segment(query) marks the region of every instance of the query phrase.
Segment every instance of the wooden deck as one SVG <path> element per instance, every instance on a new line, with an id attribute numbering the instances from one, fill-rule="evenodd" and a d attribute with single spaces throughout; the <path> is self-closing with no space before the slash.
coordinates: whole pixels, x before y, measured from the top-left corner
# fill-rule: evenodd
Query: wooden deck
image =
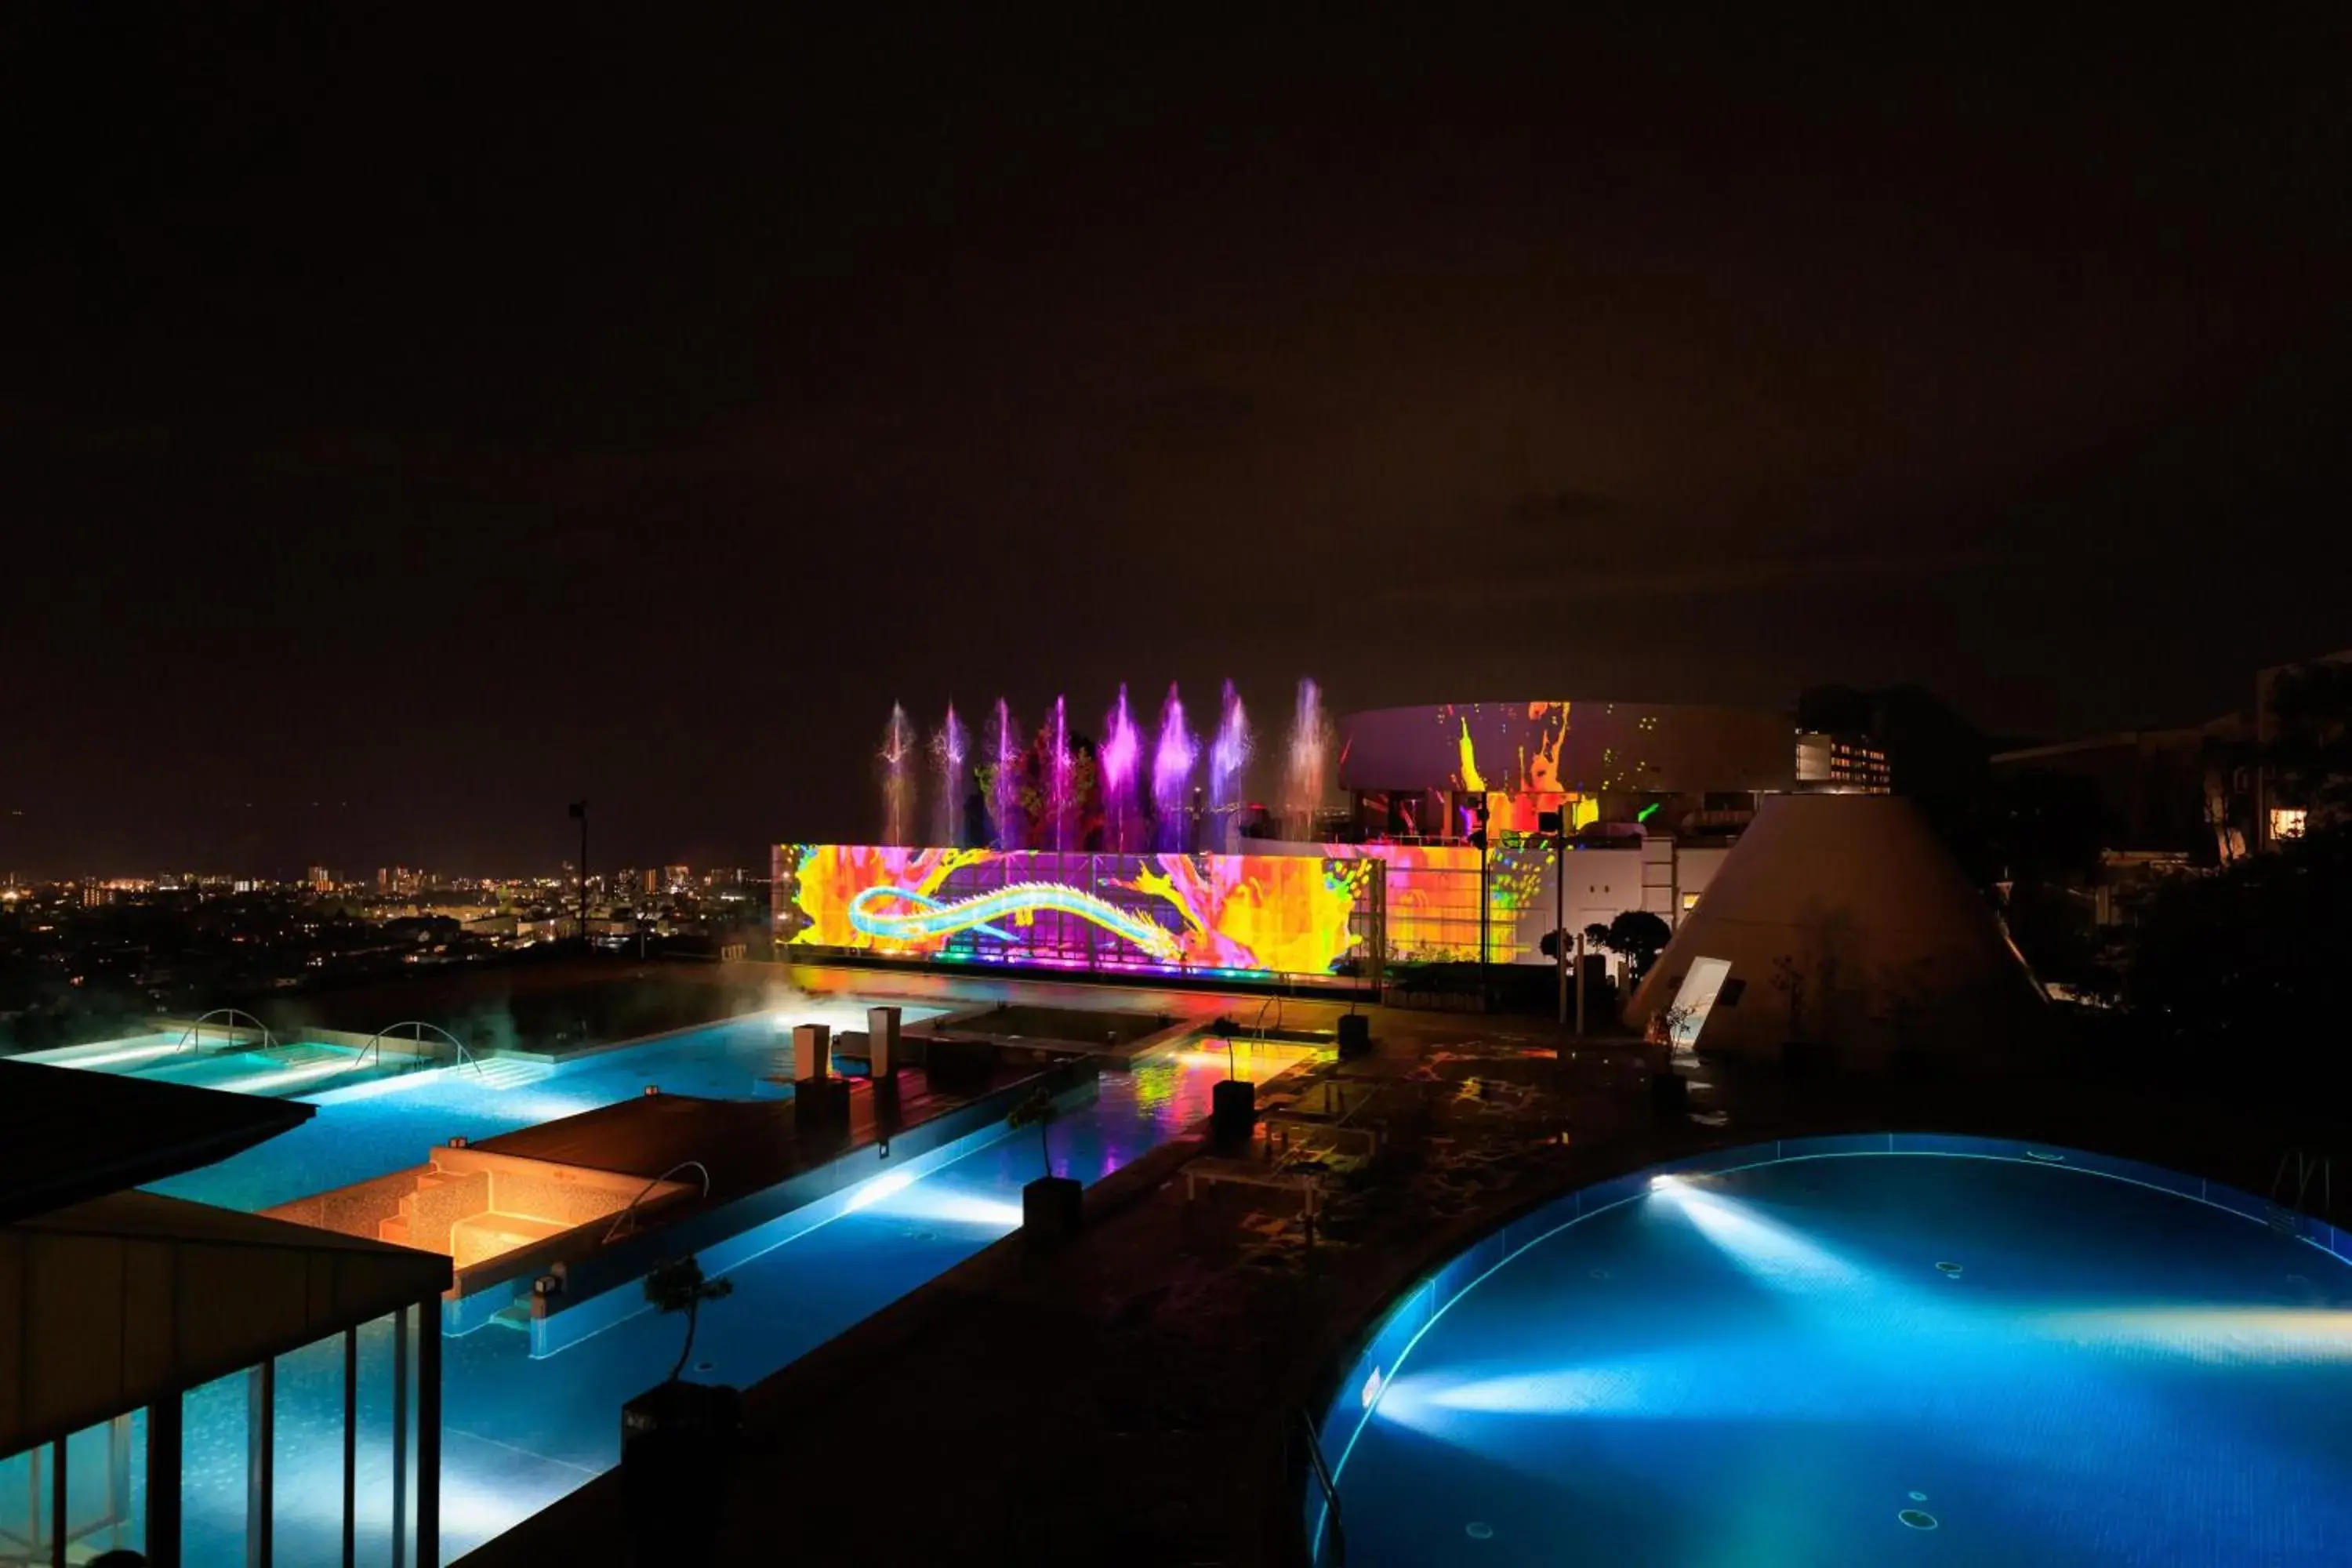
<path id="1" fill-rule="evenodd" d="M 878 1101 L 872 1083 L 851 1079 L 849 1125 L 805 1137 L 797 1129 L 793 1100 L 716 1100 L 668 1094 L 648 1095 L 481 1141 L 474 1147 L 488 1152 L 653 1179 L 690 1160 L 709 1170 L 712 1204 L 767 1188 L 856 1147 L 878 1142 L 978 1099 L 934 1093 L 918 1067 L 898 1071 L 896 1112 Z M 990 1093 L 1034 1075 L 1035 1068 L 998 1068 Z"/>

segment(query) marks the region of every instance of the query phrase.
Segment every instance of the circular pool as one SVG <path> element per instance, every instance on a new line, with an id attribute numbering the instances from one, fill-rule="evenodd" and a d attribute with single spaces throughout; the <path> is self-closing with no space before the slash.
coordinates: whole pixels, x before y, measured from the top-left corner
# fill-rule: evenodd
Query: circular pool
<path id="1" fill-rule="evenodd" d="M 1515 1224 L 1421 1288 L 1376 1332 L 1323 1426 L 1350 1564 L 1486 1564 L 2335 1563 L 2352 1562 L 2352 1272 L 2346 1237 L 2309 1221 L 2283 1235 L 2244 1194 L 2095 1156 L 1944 1139 L 1948 1152 L 1865 1152 L 1874 1141 L 1843 1139 L 1832 1155 L 1768 1146 L 1695 1169 L 1620 1181 Z M 1309 1530 L 1326 1536 L 1319 1502 L 1309 1501 Z"/>

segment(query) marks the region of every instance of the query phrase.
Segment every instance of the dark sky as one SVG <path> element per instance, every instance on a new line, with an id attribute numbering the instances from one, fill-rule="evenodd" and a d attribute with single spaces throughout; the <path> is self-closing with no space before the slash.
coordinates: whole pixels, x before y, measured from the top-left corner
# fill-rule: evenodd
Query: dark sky
<path id="1" fill-rule="evenodd" d="M 1 279 L 0 508 L 5 508 L 0 871 L 416 863 L 536 869 L 566 852 L 568 798 L 596 801 L 599 858 L 752 860 L 774 837 L 867 836 L 884 714 L 1008 694 L 1027 716 L 1062 688 L 1091 716 L 1118 680 L 1207 695 L 1229 673 L 1269 718 L 1307 670 L 1343 706 L 1521 694 L 1788 704 L 1809 681 L 1925 682 L 1990 728 L 2032 733 L 2190 720 L 2244 700 L 2253 666 L 2352 644 L 2343 548 L 2352 385 L 2352 39 L 2340 5 L 2208 10 L 2199 29 L 2158 32 L 2160 7 L 2021 31 L 1944 6 L 1924 19 L 1613 25 L 1539 34 L 1295 11 L 1212 35 L 1114 9 L 1121 28 L 811 17 L 814 6 L 689 34 L 642 6 L 509 22 L 486 8 L 50 5 L 0 12 Z"/>

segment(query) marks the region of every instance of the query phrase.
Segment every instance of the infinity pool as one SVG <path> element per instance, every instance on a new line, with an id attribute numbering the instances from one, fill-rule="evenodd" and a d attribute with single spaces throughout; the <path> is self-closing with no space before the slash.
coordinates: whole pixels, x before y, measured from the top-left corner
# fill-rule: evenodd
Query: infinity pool
<path id="1" fill-rule="evenodd" d="M 310 1122 L 226 1161 L 155 1184 L 152 1191 L 250 1212 L 422 1163 L 454 1136 L 475 1141 L 615 1103 L 656 1087 L 667 1093 L 726 1098 L 780 1098 L 785 1091 L 771 1080 L 795 1024 L 823 1021 L 838 1029 L 865 1027 L 865 1003 L 838 1000 L 761 1014 L 552 1065 L 512 1058 L 410 1071 L 296 1096 L 320 1107 Z M 938 1016 L 941 1008 L 903 1007 L 906 1024 Z"/>
<path id="2" fill-rule="evenodd" d="M 2069 1167 L 2085 1156 L 1901 1153 L 1790 1158 L 1717 1174 L 1646 1178 L 1518 1223 L 1407 1299 L 1378 1333 L 1325 1426 L 1350 1564 L 2315 1564 L 2352 1563 L 2352 1273 L 2343 1236 L 2302 1221 L 2316 1246 L 2195 1198 Z M 2144 1178 L 2260 1211 L 2241 1195 L 2146 1167 Z"/>
<path id="3" fill-rule="evenodd" d="M 747 1387 L 1002 1237 L 1021 1223 L 1021 1187 L 1043 1170 L 1039 1139 L 1008 1133 L 906 1185 L 880 1178 L 851 1212 L 751 1258 L 727 1272 L 733 1293 L 703 1312 L 690 1376 Z M 620 1405 L 667 1374 L 684 1332 L 679 1321 L 645 1312 L 542 1360 L 531 1359 L 528 1334 L 496 1323 L 445 1342 L 441 1528 L 445 1561 L 472 1549 L 618 1462 Z M 1223 1054 L 1170 1053 L 1101 1077 L 1094 1102 L 1068 1113 L 1050 1130 L 1055 1172 L 1092 1184 L 1208 1114 L 1213 1085 L 1226 1071 Z M 196 1568 L 241 1563 L 246 1394 L 239 1378 L 193 1394 L 185 1418 L 189 1563 Z M 341 1485 L 340 1341 L 279 1358 L 277 1481 L 279 1499 L 335 1499 Z M 280 1561 L 332 1561 L 339 1517 L 333 1509 L 297 1507 L 280 1508 L 277 1544 Z M 388 1479 L 372 1472 L 361 1481 L 362 1541 L 382 1546 L 389 1515 Z M 1244 1076 L 1271 1075 L 1305 1053 L 1282 1047 L 1240 1061 Z M 389 1334 L 379 1326 L 362 1333 L 366 1376 L 389 1363 Z"/>

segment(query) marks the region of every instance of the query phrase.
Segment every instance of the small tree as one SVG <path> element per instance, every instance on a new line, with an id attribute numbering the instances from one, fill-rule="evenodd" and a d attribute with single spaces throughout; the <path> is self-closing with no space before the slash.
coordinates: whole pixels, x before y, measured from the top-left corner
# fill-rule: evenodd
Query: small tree
<path id="1" fill-rule="evenodd" d="M 656 1268 L 644 1280 L 645 1299 L 663 1314 L 682 1311 L 687 1315 L 687 1334 L 681 1352 L 666 1382 L 675 1384 L 681 1379 L 692 1352 L 701 1305 L 730 1295 L 732 1287 L 730 1279 L 707 1279 L 695 1255 L 689 1255 Z"/>
<path id="2" fill-rule="evenodd" d="M 1014 1107 L 1007 1121 L 1008 1126 L 1016 1130 L 1034 1125 L 1039 1128 L 1045 1176 L 1050 1179 L 1054 1173 L 1051 1162 L 1050 1126 L 1059 1117 L 1059 1109 L 1047 1089 L 1040 1083 L 1026 1098 Z"/>
<path id="3" fill-rule="evenodd" d="M 1615 917 L 1604 933 L 1606 946 L 1627 960 L 1633 981 L 1638 984 L 1672 939 L 1672 930 L 1661 917 L 1646 910 L 1623 910 Z"/>

